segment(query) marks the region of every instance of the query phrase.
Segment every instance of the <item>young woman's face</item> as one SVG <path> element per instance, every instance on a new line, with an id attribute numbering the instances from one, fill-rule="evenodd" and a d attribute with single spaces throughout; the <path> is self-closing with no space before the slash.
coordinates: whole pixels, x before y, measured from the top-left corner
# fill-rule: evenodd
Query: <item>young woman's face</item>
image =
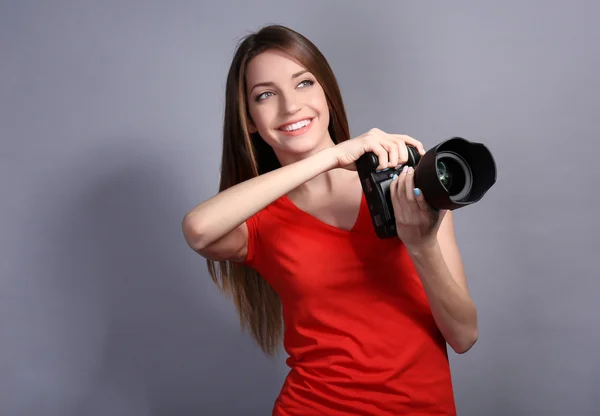
<path id="1" fill-rule="evenodd" d="M 266 51 L 252 59 L 248 65 L 246 75 L 246 85 L 247 103 L 251 120 L 249 127 L 251 133 L 258 132 L 261 136 L 274 150 L 282 164 L 287 164 L 333 145 L 328 131 L 329 117 L 328 105 L 323 89 L 312 74 L 290 57 L 279 51 Z"/>

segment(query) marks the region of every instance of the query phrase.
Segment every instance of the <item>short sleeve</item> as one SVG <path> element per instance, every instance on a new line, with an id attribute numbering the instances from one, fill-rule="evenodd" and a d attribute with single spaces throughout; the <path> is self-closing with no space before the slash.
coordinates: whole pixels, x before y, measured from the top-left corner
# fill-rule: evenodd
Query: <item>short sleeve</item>
<path id="1" fill-rule="evenodd" d="M 248 230 L 248 234 L 247 249 L 246 257 L 241 264 L 243 264 L 252 267 L 255 262 L 257 247 L 259 243 L 259 224 L 262 211 L 260 211 L 251 217 L 246 221 L 246 225 Z"/>

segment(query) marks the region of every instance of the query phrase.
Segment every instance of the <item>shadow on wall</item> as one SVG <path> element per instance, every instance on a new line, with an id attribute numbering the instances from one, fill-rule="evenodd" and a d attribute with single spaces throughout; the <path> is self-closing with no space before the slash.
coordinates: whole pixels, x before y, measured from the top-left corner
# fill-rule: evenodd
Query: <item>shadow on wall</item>
<path id="1" fill-rule="evenodd" d="M 282 379 L 275 362 L 266 359 L 245 333 L 240 332 L 237 320 L 230 318 L 233 313 L 231 303 L 217 292 L 206 271 L 204 260 L 185 245 L 180 226 L 184 205 L 180 178 L 168 172 L 168 164 L 158 149 L 151 149 L 140 141 L 123 141 L 117 146 L 96 150 L 52 178 L 46 178 L 44 188 L 60 190 L 46 208 L 50 216 L 44 219 L 50 228 L 42 233 L 38 242 L 48 249 L 46 257 L 50 264 L 36 264 L 30 281 L 19 289 L 30 302 L 13 321 L 15 329 L 27 327 L 20 338 L 27 347 L 16 352 L 16 359 L 11 364 L 11 386 L 16 394 L 4 401 L 8 414 L 83 415 L 129 415 L 169 414 L 186 415 L 209 414 L 243 414 L 249 410 L 268 415 Z"/>

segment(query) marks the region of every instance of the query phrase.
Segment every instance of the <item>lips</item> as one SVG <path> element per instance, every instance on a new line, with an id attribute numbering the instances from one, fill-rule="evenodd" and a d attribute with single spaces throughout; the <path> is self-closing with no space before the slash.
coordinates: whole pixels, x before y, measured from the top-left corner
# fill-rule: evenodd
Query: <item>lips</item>
<path id="1" fill-rule="evenodd" d="M 304 127 L 305 127 L 311 123 L 313 118 L 304 118 L 289 122 L 288 122 L 278 127 L 278 131 L 279 130 L 286 132 L 290 132 L 295 130 L 290 130 L 290 128 L 295 127 L 295 129 L 300 129 Z"/>

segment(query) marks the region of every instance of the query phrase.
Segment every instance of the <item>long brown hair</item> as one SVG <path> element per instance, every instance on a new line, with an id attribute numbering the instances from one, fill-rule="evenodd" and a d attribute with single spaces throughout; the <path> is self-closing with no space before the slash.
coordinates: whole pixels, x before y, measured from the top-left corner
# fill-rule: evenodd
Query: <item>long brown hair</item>
<path id="1" fill-rule="evenodd" d="M 219 191 L 223 190 L 281 166 L 271 147 L 265 143 L 258 133 L 250 134 L 248 130 L 249 115 L 246 103 L 246 87 L 245 78 L 246 68 L 250 60 L 268 49 L 283 51 L 308 69 L 315 77 L 324 90 L 330 113 L 329 134 L 336 144 L 349 138 L 349 129 L 346 114 L 337 81 L 326 59 L 314 44 L 298 32 L 281 25 L 270 25 L 246 36 L 239 42 L 227 76 L 220 186 Z M 210 275 L 221 291 L 232 298 L 240 317 L 242 331 L 249 327 L 252 337 L 267 355 L 274 355 L 279 347 L 284 331 L 281 302 L 278 295 L 266 281 L 253 269 L 230 261 L 218 262 L 207 260 Z"/>

